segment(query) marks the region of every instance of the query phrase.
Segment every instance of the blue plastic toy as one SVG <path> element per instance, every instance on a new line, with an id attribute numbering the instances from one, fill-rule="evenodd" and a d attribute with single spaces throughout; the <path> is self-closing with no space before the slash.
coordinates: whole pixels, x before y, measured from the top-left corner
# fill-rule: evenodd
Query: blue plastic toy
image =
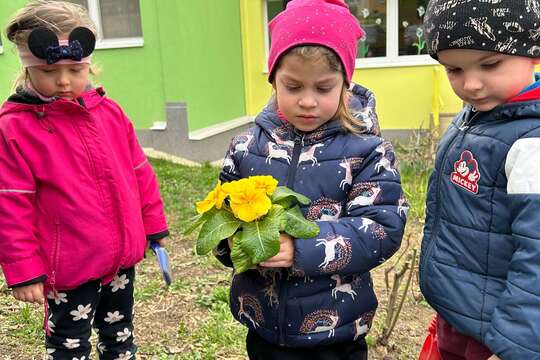
<path id="1" fill-rule="evenodd" d="M 171 284 L 172 280 L 170 265 L 169 258 L 167 251 L 156 242 L 151 240 L 150 247 L 156 256 L 165 282 L 168 287 Z"/>

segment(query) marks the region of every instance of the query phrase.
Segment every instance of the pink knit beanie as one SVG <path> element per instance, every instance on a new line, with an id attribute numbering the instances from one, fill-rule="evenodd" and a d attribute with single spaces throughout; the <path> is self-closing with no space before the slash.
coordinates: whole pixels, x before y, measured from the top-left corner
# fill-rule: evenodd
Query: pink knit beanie
<path id="1" fill-rule="evenodd" d="M 348 5 L 342 0 L 294 0 L 288 3 L 287 8 L 272 20 L 269 24 L 271 39 L 271 45 L 268 63 L 269 75 L 268 79 L 271 83 L 274 77 L 275 67 L 281 57 L 287 50 L 300 45 L 322 45 L 334 51 L 340 59 L 343 65 L 345 73 L 345 80 L 350 83 L 354 70 L 357 51 L 357 42 L 365 34 L 355 17 L 349 12 Z"/>

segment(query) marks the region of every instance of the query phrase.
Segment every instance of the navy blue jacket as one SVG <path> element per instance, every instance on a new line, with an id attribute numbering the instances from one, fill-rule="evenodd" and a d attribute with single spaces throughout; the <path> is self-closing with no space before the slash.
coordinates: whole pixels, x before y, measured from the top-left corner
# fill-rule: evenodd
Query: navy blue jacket
<path id="1" fill-rule="evenodd" d="M 366 335 L 378 304 L 368 272 L 386 260 L 399 248 L 403 234 L 407 207 L 400 183 L 400 176 L 395 167 L 395 156 L 391 144 L 379 137 L 373 93 L 357 85 L 352 89 L 354 96 L 349 104 L 354 116 L 366 120 L 365 134 L 357 135 L 344 131 L 338 121 L 331 121 L 311 133 L 302 133 L 280 119 L 272 105 L 267 106 L 257 117 L 254 126 L 233 139 L 225 160 L 220 179 L 225 182 L 254 175 L 273 175 L 281 185 L 285 185 L 310 198 L 312 203 L 302 209 L 304 215 L 318 223 L 321 233 L 314 239 L 295 239 L 294 266 L 289 269 L 267 269 L 259 268 L 234 275 L 231 288 L 231 309 L 236 319 L 256 332 L 271 343 L 294 347 L 308 347 L 338 342 L 353 341 Z M 216 250 L 223 263 L 230 265 L 227 242 L 223 242 Z"/>
<path id="2" fill-rule="evenodd" d="M 500 105 L 489 112 L 474 112 L 470 107 L 461 112 L 451 125 L 439 145 L 434 171 L 429 182 L 426 221 L 422 245 L 420 271 L 421 289 L 430 305 L 446 320 L 459 331 L 478 340 L 503 359 L 540 359 L 540 100 Z"/>

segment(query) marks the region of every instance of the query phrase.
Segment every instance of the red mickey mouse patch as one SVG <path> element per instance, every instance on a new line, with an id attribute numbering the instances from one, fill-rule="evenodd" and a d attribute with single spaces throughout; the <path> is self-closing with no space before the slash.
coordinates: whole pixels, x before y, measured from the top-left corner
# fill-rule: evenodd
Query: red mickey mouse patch
<path id="1" fill-rule="evenodd" d="M 468 150 L 466 150 L 461 153 L 460 159 L 454 163 L 454 170 L 451 174 L 451 182 L 459 186 L 472 193 L 478 194 L 478 181 L 481 177 L 478 166 L 478 163 L 471 152 Z"/>

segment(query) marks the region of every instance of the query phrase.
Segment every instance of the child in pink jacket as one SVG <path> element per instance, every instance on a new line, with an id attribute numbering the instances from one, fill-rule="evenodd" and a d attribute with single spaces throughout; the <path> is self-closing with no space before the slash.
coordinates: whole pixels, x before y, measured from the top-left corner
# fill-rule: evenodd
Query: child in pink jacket
<path id="1" fill-rule="evenodd" d="M 8 285 L 16 298 L 23 301 L 43 303 L 46 297 L 46 346 L 49 359 L 74 359 L 89 358 L 91 325 L 99 331 L 98 349 L 101 359 L 132 358 L 136 351 L 132 336 L 134 266 L 142 259 L 148 242 L 156 240 L 162 247 L 168 232 L 156 177 L 137 141 L 133 126 L 120 107 L 106 96 L 102 89 L 92 89 L 88 78 L 95 41 L 95 29 L 84 8 L 66 2 L 54 1 L 32 1 L 16 14 L 7 26 L 7 36 L 17 47 L 24 70 L 16 91 L 0 109 L 0 262 Z"/>

